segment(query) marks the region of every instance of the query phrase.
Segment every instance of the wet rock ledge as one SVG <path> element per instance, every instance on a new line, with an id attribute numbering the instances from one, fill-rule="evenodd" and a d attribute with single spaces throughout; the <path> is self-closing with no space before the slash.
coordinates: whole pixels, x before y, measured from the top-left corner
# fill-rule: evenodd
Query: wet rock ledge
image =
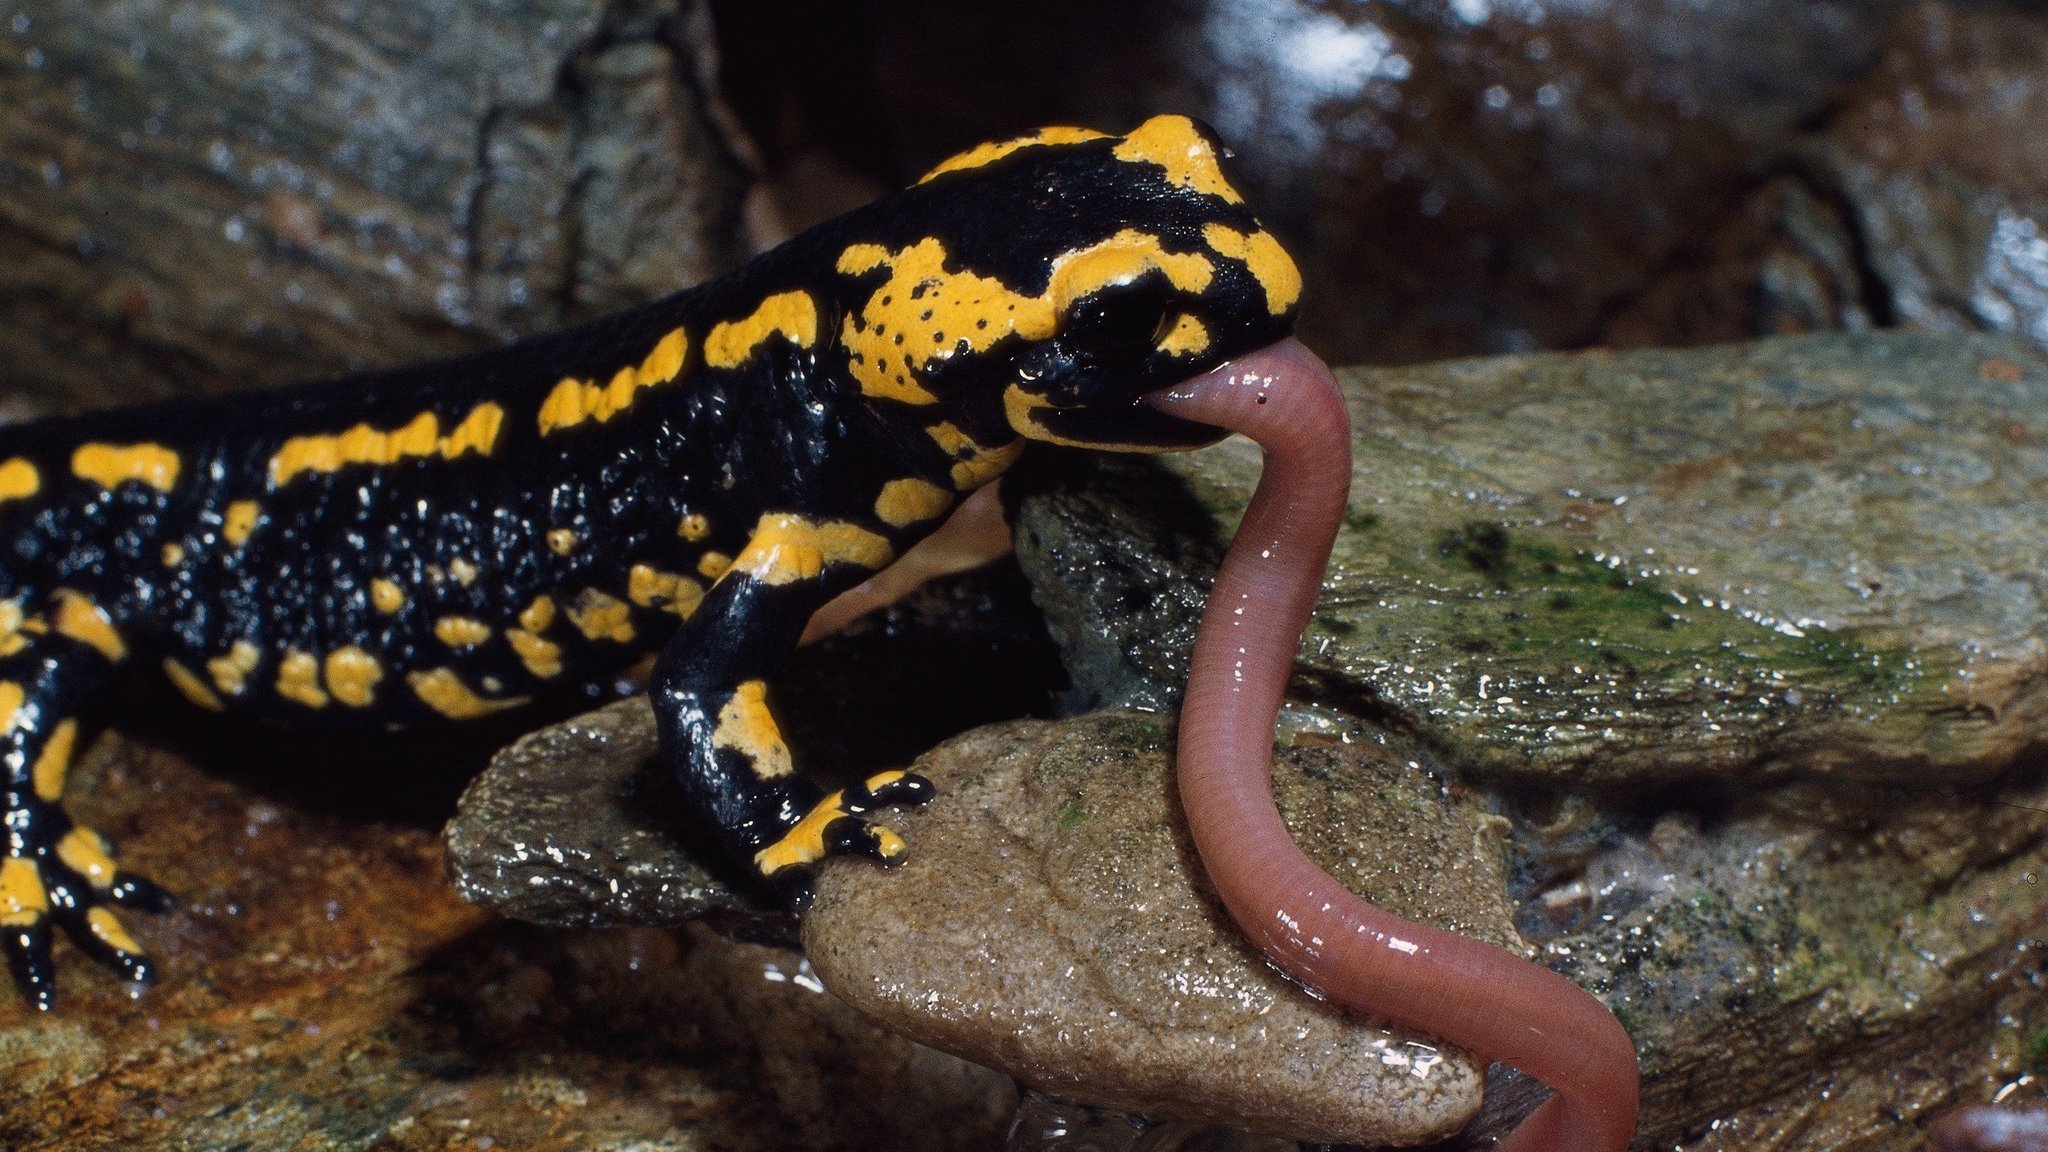
<path id="1" fill-rule="evenodd" d="M 1646 1071 L 1645 1147 L 1876 1149 L 1954 1103 L 2038 1101 L 2048 1034 L 2048 774 L 2043 771 L 2048 571 L 2048 361 L 2006 340 L 1884 334 L 1781 340 L 1687 352 L 1531 356 L 1347 374 L 1358 438 L 1352 512 L 1299 665 L 1276 777 L 1291 822 L 1314 851 L 1368 896 L 1535 954 L 1605 997 L 1636 1038 Z M 916 854 L 902 870 L 839 862 L 827 870 L 803 939 L 829 988 L 890 1026 L 1078 1098 L 1311 1138 L 1365 1115 L 1386 1140 L 1424 1139 L 1465 1123 L 1477 1086 L 1465 1057 L 1366 1021 L 1341 1021 L 1262 975 L 1209 905 L 1173 814 L 1163 718 L 1141 712 L 984 729 L 922 759 L 944 790 L 929 810 L 894 816 Z M 1026 478 L 1018 551 L 1083 704 L 1171 708 L 1209 570 L 1257 475 L 1256 449 L 1236 443 L 1160 461 L 1080 459 Z M 641 858 L 590 869 L 632 833 L 584 845 L 585 863 L 526 876 L 524 886 L 582 888 L 608 915 L 667 906 L 646 889 L 702 873 Z M 652 742 L 610 739 L 578 769 L 632 788 Z M 471 792 L 512 794 L 561 768 L 508 754 Z M 474 805 L 450 829 L 457 879 L 475 894 L 503 863 L 460 849 Z M 601 722 L 628 731 L 647 722 L 629 702 Z M 494 833 L 543 844 L 555 831 L 530 825 Z M 1504 1117 L 1489 1112 L 1461 1138 L 1476 1142 Z"/>

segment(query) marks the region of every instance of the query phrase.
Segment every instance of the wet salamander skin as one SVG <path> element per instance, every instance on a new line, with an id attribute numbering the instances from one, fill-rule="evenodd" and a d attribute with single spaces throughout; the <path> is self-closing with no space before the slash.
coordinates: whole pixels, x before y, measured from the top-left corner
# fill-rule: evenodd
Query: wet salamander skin
<path id="1" fill-rule="evenodd" d="M 801 902 L 810 865 L 828 853 L 898 857 L 904 845 L 861 818 L 871 806 L 924 800 L 927 782 L 891 771 L 829 796 L 793 768 L 766 701 L 766 683 L 820 604 L 886 565 L 1035 440 L 1139 451 L 1194 447 L 1221 433 L 1153 412 L 1138 397 L 1286 335 L 1300 285 L 1293 265 L 1226 182 L 1207 130 L 1181 117 L 1157 117 L 1122 137 L 1064 128 L 961 153 L 905 192 L 825 224 L 713 283 L 579 328 L 463 359 L 264 394 L 95 414 L 0 429 L 0 755 L 5 758 L 8 841 L 0 865 L 0 944 L 36 1003 L 51 1004 L 50 925 L 132 979 L 152 969 L 114 907 L 156 905 L 157 890 L 118 865 L 106 841 L 65 814 L 62 790 L 86 710 L 125 666 L 164 675 L 199 707 L 297 725 L 403 726 L 469 720 L 540 701 L 600 695 L 638 657 L 660 652 L 651 689 L 666 756 L 721 846 Z"/>

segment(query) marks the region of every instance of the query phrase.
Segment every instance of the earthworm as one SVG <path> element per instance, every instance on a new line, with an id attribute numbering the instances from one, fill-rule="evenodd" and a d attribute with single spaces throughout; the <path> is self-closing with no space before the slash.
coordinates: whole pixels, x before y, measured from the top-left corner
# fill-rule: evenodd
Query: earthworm
<path id="1" fill-rule="evenodd" d="M 1954 1110 L 1939 1118 L 1930 1130 L 1937 1152 L 2048 1152 L 2048 1109 L 2022 1109 L 1975 1105 Z"/>
<path id="2" fill-rule="evenodd" d="M 1346 409 L 1329 368 L 1297 341 L 1289 338 L 1147 400 L 1175 417 L 1243 432 L 1265 450 L 1262 477 L 1216 578 L 1198 633 L 1179 729 L 1178 777 L 1181 797 L 1203 867 L 1234 920 L 1282 971 L 1311 990 L 1351 1009 L 1425 1031 L 1543 1080 L 1554 1093 L 1497 1145 L 1497 1152 L 1622 1152 L 1629 1144 L 1638 1104 L 1637 1058 L 1626 1031 L 1598 1000 L 1562 976 L 1498 947 L 1393 915 L 1353 895 L 1294 845 L 1270 793 L 1272 732 L 1303 629 L 1314 605 L 1348 493 L 1352 450 Z"/>

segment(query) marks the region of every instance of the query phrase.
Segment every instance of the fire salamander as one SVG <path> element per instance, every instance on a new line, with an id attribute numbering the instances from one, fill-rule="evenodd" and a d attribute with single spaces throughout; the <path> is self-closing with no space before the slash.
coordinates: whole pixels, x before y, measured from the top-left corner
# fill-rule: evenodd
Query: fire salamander
<path id="1" fill-rule="evenodd" d="M 1209 444 L 1220 432 L 1155 413 L 1139 397 L 1288 334 L 1300 285 L 1295 266 L 1226 180 L 1210 132 L 1187 118 L 1161 115 L 1123 136 L 1058 127 L 949 158 L 908 190 L 815 228 L 723 278 L 606 319 L 475 356 L 262 394 L 176 402 L 0 428 L 0 750 L 4 750 L 8 840 L 0 868 L 0 939 L 16 977 L 39 1008 L 52 1005 L 51 924 L 129 980 L 149 980 L 154 966 L 115 909 L 159 909 L 165 897 L 62 806 L 68 765 L 86 737 L 80 718 L 125 665 L 159 672 L 198 707 L 292 725 L 406 726 L 477 719 L 538 702 L 593 696 L 639 657 L 659 651 L 650 687 L 665 757 L 718 845 L 802 905 L 811 864 L 832 853 L 898 859 L 906 846 L 862 814 L 930 797 L 927 780 L 891 770 L 829 795 L 794 768 L 765 687 L 817 607 L 888 564 L 1035 441 L 1134 452 Z"/>

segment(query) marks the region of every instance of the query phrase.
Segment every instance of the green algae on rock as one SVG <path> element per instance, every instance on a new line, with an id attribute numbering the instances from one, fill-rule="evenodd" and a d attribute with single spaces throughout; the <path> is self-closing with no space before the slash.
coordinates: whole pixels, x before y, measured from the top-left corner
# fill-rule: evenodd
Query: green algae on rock
<path id="1" fill-rule="evenodd" d="M 1297 694 L 1424 735 L 1465 768 L 1613 784 L 1669 783 L 1710 774 L 1722 784 L 1804 770 L 1957 783 L 1992 778 L 2032 741 L 2048 709 L 2042 662 L 2048 550 L 2048 361 L 2006 339 L 1837 335 L 1681 352 L 1524 356 L 1348 374 L 1357 438 L 1352 512 L 1302 651 Z M 1023 506 L 1019 558 L 1041 587 L 1086 584 L 1100 597 L 1099 573 L 1134 556 L 1192 556 L 1200 546 L 1161 540 L 1132 516 L 1098 527 L 1060 510 L 1100 483 L 1133 487 L 1110 462 Z M 1171 697 L 1174 682 L 1160 680 L 1193 623 L 1110 611 L 1056 634 L 1102 632 L 1076 679 L 1102 699 Z M 1163 459 L 1226 535 L 1257 475 L 1257 449 L 1229 441 L 1203 454 Z M 1194 560 L 1171 578 L 1204 579 Z"/>

